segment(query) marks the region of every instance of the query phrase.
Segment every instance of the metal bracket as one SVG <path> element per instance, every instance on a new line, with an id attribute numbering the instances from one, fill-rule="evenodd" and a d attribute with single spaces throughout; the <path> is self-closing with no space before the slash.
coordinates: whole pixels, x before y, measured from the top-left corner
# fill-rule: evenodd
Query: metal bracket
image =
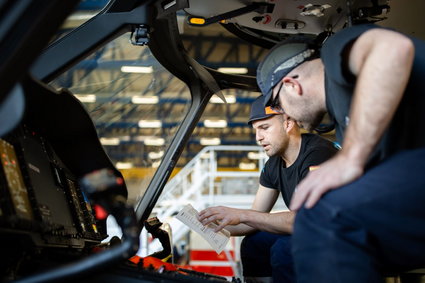
<path id="1" fill-rule="evenodd" d="M 149 27 L 145 25 L 140 25 L 133 28 L 130 37 L 130 41 L 132 45 L 139 46 L 143 46 L 149 43 Z"/>

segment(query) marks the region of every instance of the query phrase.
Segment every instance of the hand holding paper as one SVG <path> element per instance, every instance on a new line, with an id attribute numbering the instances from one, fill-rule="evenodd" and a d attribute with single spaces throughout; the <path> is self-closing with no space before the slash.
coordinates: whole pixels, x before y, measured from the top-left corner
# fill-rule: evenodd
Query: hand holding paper
<path id="1" fill-rule="evenodd" d="M 197 219 L 198 211 L 189 204 L 188 203 L 175 217 L 185 224 L 194 231 L 201 235 L 214 249 L 219 254 L 225 247 L 229 240 L 230 236 L 230 232 L 224 229 L 219 232 L 214 231 L 217 225 L 211 223 L 205 226 Z"/>

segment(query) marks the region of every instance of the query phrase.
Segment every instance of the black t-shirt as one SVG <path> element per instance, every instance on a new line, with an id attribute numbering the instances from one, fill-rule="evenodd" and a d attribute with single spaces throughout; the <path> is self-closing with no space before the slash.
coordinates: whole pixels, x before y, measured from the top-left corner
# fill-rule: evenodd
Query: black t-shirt
<path id="1" fill-rule="evenodd" d="M 415 55 L 413 69 L 404 95 L 396 113 L 387 130 L 379 142 L 369 160 L 369 166 L 373 165 L 396 152 L 405 149 L 411 149 L 425 146 L 425 82 L 425 42 L 414 38 L 411 38 L 415 46 Z M 375 25 L 358 25 L 343 30 L 330 37 L 323 47 L 321 53 L 321 57 L 325 67 L 326 106 L 329 114 L 336 124 L 336 133 L 338 142 L 342 143 L 345 130 L 349 122 L 349 112 L 356 79 L 350 72 L 348 68 L 348 49 L 355 40 L 364 32 L 373 28 L 382 28 Z"/>
<path id="2" fill-rule="evenodd" d="M 260 180 L 260 184 L 265 187 L 272 189 L 278 189 L 282 194 L 285 203 L 288 207 L 296 186 L 307 174 L 310 170 L 310 166 L 317 166 L 330 158 L 338 151 L 337 146 L 333 143 L 317 135 L 309 134 L 302 134 L 301 148 L 298 156 L 295 162 L 290 167 L 286 168 L 286 165 L 283 159 L 279 156 L 273 156 L 267 161 L 261 173 Z"/>

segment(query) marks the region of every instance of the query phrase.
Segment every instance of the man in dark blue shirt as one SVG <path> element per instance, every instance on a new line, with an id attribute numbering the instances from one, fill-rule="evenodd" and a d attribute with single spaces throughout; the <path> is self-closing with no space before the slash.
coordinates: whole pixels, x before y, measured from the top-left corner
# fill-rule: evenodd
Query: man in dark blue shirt
<path id="1" fill-rule="evenodd" d="M 425 265 L 425 178 L 423 173 L 425 166 L 425 88 L 425 42 L 373 25 L 360 25 L 345 29 L 330 37 L 324 44 L 320 54 L 314 46 L 306 42 L 285 44 L 280 44 L 271 51 L 259 67 L 257 78 L 268 103 L 274 108 L 283 107 L 288 115 L 296 120 L 305 128 L 314 128 L 326 112 L 335 123 L 338 140 L 343 142 L 339 153 L 305 178 L 298 186 L 291 203 L 291 209 L 298 211 L 294 229 L 293 251 L 298 282 L 382 282 L 382 275 L 388 267 L 393 271 L 417 267 Z"/>

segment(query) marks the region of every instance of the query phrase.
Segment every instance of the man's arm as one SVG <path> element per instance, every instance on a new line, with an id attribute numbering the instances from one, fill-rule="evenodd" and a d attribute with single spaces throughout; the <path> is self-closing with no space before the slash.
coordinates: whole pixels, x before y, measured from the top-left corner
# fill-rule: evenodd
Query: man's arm
<path id="1" fill-rule="evenodd" d="M 260 185 L 253 204 L 252 209 L 239 209 L 220 206 L 215 207 L 211 207 L 201 211 L 199 215 L 199 219 L 205 226 L 212 222 L 218 221 L 219 225 L 216 230 L 218 231 L 224 228 L 230 231 L 232 236 L 239 236 L 248 234 L 256 230 L 266 231 L 276 233 L 291 233 L 294 217 L 294 213 L 291 212 L 269 213 L 270 212 L 278 197 L 279 193 L 277 190 L 271 189 Z"/>
<path id="2" fill-rule="evenodd" d="M 373 29 L 364 33 L 354 42 L 349 55 L 349 69 L 357 78 L 350 114 L 350 121 L 346 131 L 342 150 L 333 158 L 324 164 L 317 170 L 310 173 L 299 185 L 291 203 L 291 209 L 296 210 L 300 208 L 305 201 L 306 208 L 311 208 L 325 192 L 339 187 L 355 180 L 363 174 L 364 167 L 370 154 L 392 119 L 404 93 L 411 72 L 414 54 L 414 47 L 410 39 L 398 33 L 382 29 Z"/>

